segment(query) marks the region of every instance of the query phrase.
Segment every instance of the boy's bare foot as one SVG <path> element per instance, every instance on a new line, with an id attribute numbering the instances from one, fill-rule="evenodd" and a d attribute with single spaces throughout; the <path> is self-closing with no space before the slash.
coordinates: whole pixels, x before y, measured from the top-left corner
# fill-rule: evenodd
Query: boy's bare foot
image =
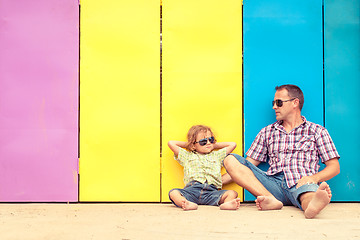
<path id="1" fill-rule="evenodd" d="M 283 206 L 282 202 L 281 202 L 274 197 L 272 196 L 258 196 L 256 200 L 255 200 L 257 208 L 260 210 L 278 210 L 282 208 Z"/>
<path id="2" fill-rule="evenodd" d="M 326 182 L 322 182 L 319 187 L 311 201 L 310 201 L 308 206 L 304 212 L 305 217 L 308 218 L 313 218 L 318 214 L 319 214 L 321 210 L 325 208 L 330 202 L 332 196 L 331 191 L 329 186 Z"/>
<path id="3" fill-rule="evenodd" d="M 230 201 L 224 203 L 220 205 L 220 209 L 223 210 L 235 210 L 239 209 L 240 205 L 240 200 L 241 199 L 238 198 L 234 199 Z"/>
<path id="4" fill-rule="evenodd" d="M 182 207 L 184 211 L 191 210 L 196 210 L 198 207 L 198 205 L 194 203 L 187 200 L 186 200 L 182 203 Z"/>

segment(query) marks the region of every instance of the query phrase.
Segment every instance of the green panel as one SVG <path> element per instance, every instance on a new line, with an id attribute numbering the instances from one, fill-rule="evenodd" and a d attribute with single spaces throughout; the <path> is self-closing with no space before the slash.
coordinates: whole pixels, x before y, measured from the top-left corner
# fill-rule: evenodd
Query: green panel
<path id="1" fill-rule="evenodd" d="M 325 106 L 325 125 L 329 131 L 335 143 L 341 157 L 340 159 L 341 173 L 329 182 L 332 188 L 333 200 L 344 201 L 360 201 L 360 162 L 356 153 L 360 148 L 360 143 L 359 139 L 360 129 L 359 121 L 360 115 L 360 100 L 359 96 L 360 82 L 360 0 L 354 0 L 340 1 L 338 0 L 326 0 L 325 3 Z"/>

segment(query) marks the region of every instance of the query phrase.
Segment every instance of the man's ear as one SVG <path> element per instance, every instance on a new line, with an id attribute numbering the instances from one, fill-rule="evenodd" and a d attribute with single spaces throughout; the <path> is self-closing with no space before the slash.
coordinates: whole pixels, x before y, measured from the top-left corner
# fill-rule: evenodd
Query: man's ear
<path id="1" fill-rule="evenodd" d="M 294 102 L 294 107 L 300 108 L 299 107 L 300 102 L 298 98 L 296 98 L 292 101 Z"/>

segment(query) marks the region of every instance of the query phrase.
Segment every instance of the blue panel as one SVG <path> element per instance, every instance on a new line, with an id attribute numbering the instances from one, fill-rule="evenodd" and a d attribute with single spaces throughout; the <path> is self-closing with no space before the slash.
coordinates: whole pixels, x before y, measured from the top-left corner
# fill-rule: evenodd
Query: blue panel
<path id="1" fill-rule="evenodd" d="M 344 201 L 360 201 L 360 163 L 357 151 L 360 149 L 360 143 L 359 139 L 360 129 L 359 123 L 360 113 L 360 99 L 359 95 L 360 85 L 360 0 L 354 0 L 341 1 L 337 0 L 326 0 L 324 5 L 325 7 L 325 123 L 335 143 L 341 157 L 340 161 L 341 173 L 329 182 L 332 188 L 333 200 Z"/>
<path id="2" fill-rule="evenodd" d="M 275 91 L 275 86 L 289 83 L 298 85 L 304 91 L 305 101 L 303 114 L 308 120 L 323 125 L 323 56 L 322 23 L 322 0 L 244 0 L 244 71 L 244 91 L 245 151 L 249 148 L 257 133 L 265 126 L 276 121 L 274 112 L 271 105 Z M 246 201 L 253 200 L 253 196 L 246 191 L 245 196 Z"/>

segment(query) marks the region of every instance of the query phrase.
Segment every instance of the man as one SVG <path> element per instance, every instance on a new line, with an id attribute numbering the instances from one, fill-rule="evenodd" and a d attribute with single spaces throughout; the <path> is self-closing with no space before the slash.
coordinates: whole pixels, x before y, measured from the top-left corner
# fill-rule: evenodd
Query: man
<path id="1" fill-rule="evenodd" d="M 304 101 L 303 93 L 300 88 L 294 85 L 283 85 L 276 88 L 273 106 L 278 121 L 262 129 L 256 137 L 246 154 L 246 160 L 237 154 L 228 155 L 223 162 L 228 174 L 223 175 L 223 184 L 233 181 L 244 188 L 258 198 L 255 200 L 258 210 L 273 210 L 280 209 L 285 205 L 294 205 L 303 210 L 306 218 L 313 218 L 324 208 L 329 204 L 331 197 L 331 190 L 326 181 L 339 174 L 340 168 L 338 160 L 340 157 L 328 132 L 324 127 L 308 121 L 300 114 Z M 270 167 L 266 173 L 257 167 L 260 163 L 268 161 Z M 319 167 L 318 163 L 320 158 L 326 166 L 323 170 L 318 171 Z"/>

